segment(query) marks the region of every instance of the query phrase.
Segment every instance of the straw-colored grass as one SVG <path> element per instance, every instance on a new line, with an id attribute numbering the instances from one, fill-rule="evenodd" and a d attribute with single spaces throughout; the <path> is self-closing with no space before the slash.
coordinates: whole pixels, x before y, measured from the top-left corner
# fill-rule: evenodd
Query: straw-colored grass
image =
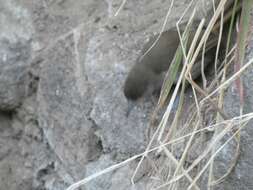
<path id="1" fill-rule="evenodd" d="M 148 159 L 153 168 L 152 175 L 149 182 L 155 181 L 153 189 L 157 189 L 165 188 L 169 190 L 174 190 L 183 184 L 187 190 L 194 189 L 200 190 L 202 188 L 197 181 L 205 178 L 208 182 L 205 188 L 209 189 L 225 180 L 228 175 L 232 172 L 238 158 L 240 145 L 240 131 L 246 127 L 248 123 L 253 117 L 253 113 L 243 114 L 243 87 L 240 81 L 240 77 L 247 68 L 253 64 L 253 58 L 244 64 L 245 49 L 248 35 L 250 16 L 249 11 L 253 6 L 253 2 L 249 0 L 244 0 L 242 4 L 242 15 L 239 26 L 240 33 L 236 40 L 236 45 L 232 44 L 232 34 L 234 23 L 236 19 L 235 13 L 238 9 L 238 0 L 231 1 L 233 6 L 229 12 L 229 18 L 226 14 L 226 0 L 220 0 L 216 7 L 213 7 L 214 12 L 208 24 L 204 18 L 200 21 L 188 51 L 185 49 L 187 42 L 189 29 L 194 21 L 196 10 L 193 10 L 184 32 L 180 34 L 180 23 L 194 1 L 192 0 L 179 20 L 177 26 L 181 47 L 178 48 L 173 61 L 165 79 L 157 107 L 153 116 L 157 114 L 161 107 L 167 107 L 158 126 L 149 126 L 156 127 L 145 152 L 134 156 L 120 163 L 114 165 L 90 176 L 70 186 L 67 190 L 73 190 L 100 176 L 124 166 L 140 157 L 139 162 L 131 179 L 133 185 L 135 182 L 135 177 L 143 163 L 144 159 Z M 203 68 L 205 48 L 208 48 L 208 36 L 217 28 L 219 36 L 214 66 L 215 70 L 213 81 L 207 81 Z M 237 145 L 234 151 L 234 157 L 229 165 L 223 175 L 216 179 L 214 175 L 215 158 L 231 141 L 235 141 Z M 237 81 L 237 87 L 240 98 L 240 115 L 236 117 L 232 117 L 224 110 L 225 90 L 235 81 Z M 217 23 L 223 23 L 227 19 L 231 20 L 227 37 L 227 46 L 225 52 L 224 60 L 220 60 L 221 66 L 218 65 L 218 55 L 222 38 L 223 27 L 217 27 Z M 192 80 L 191 73 L 191 69 L 199 56 L 197 55 L 202 55 L 202 70 L 203 88 Z M 185 86 L 186 82 L 190 84 L 193 92 L 194 102 L 188 112 L 183 114 L 184 104 Z M 192 147 L 197 145 L 202 148 L 198 149 L 199 154 L 193 156 L 197 157 L 192 161 L 188 167 L 185 167 L 188 157 L 193 154 Z M 178 94 L 180 98 L 178 108 L 170 125 L 168 124 L 172 114 L 172 108 Z M 178 65 L 184 62 L 180 75 L 173 91 L 171 89 L 174 80 L 178 71 Z M 203 138 L 196 138 L 209 131 L 213 131 L 213 135 L 209 141 L 204 141 Z M 234 61 L 237 66 L 235 72 L 229 78 L 227 71 Z M 173 6 L 174 0 L 172 2 L 165 19 L 160 34 L 163 32 L 171 10 Z M 156 157 L 151 155 L 159 155 L 163 156 L 166 163 L 154 164 L 157 162 Z M 205 121 L 205 110 L 213 110 L 207 113 L 213 118 L 211 122 Z M 122 4 L 116 14 L 117 15 L 127 1 L 123 0 Z M 180 157 L 175 156 L 179 148 L 181 148 L 181 152 Z M 166 101 L 170 93 L 170 102 L 166 106 Z M 205 25 L 205 31 L 202 36 L 200 34 Z M 163 171 L 168 167 L 164 165 L 169 166 L 167 171 Z M 152 45 L 148 51 L 152 50 Z"/>

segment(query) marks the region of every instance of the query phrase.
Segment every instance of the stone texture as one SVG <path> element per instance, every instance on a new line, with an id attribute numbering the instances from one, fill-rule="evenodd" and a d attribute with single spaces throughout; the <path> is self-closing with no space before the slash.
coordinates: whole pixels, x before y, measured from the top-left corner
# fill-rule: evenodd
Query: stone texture
<path id="1" fill-rule="evenodd" d="M 57 190 L 66 189 L 70 184 L 143 151 L 146 145 L 146 134 L 150 115 L 155 103 L 148 98 L 138 101 L 127 118 L 127 101 L 124 96 L 122 90 L 123 83 L 130 68 L 138 56 L 143 45 L 150 35 L 159 32 L 169 6 L 171 2 L 162 0 L 154 1 L 141 0 L 135 1 L 128 1 L 117 17 L 113 16 L 122 2 L 111 0 L 79 0 L 75 1 L 67 0 L 56 1 L 52 0 L 38 1 L 23 0 L 19 1 L 0 1 L 0 22 L 2 27 L 0 33 L 0 102 L 0 109 L 11 111 L 7 113 L 0 112 L 0 183 L 2 188 L 12 190 L 20 189 Z M 130 180 L 137 162 L 132 163 L 98 178 L 86 185 L 85 189 L 94 190 L 107 189 L 111 190 L 122 189 L 146 189 L 150 187 L 147 166 L 139 175 L 136 186 L 131 186 Z M 240 189 L 239 183 L 244 183 L 245 189 L 251 186 L 250 176 L 245 173 L 251 171 L 251 155 L 250 140 L 251 134 L 249 127 L 247 132 L 242 132 L 242 156 L 234 174 L 220 187 L 224 189 Z M 166 28 L 173 26 L 190 0 L 176 1 Z M 245 79 L 248 105 L 245 111 L 251 111 L 251 101 L 252 72 L 249 70 Z M 235 93 L 231 90 L 232 95 L 228 95 L 228 101 L 234 102 Z M 229 155 L 230 151 L 224 151 L 224 160 Z M 236 182 L 232 184 L 231 179 Z M 232 112 L 233 108 L 228 107 Z"/>
<path id="2" fill-rule="evenodd" d="M 85 171 L 83 166 L 87 163 L 87 161 L 96 158 L 99 154 L 99 145 L 95 143 L 97 138 L 94 133 L 93 123 L 89 121 L 86 115 L 90 108 L 88 102 L 90 94 L 89 93 L 89 85 L 83 76 L 80 76 L 78 64 L 75 58 L 75 47 L 73 35 L 70 35 L 69 37 L 56 43 L 54 47 L 47 52 L 47 58 L 44 63 L 41 71 L 41 75 L 38 92 L 39 112 L 39 125 L 42 127 L 50 145 L 64 165 L 67 165 L 75 179 L 84 175 Z M 83 77 L 80 80 L 79 77 Z"/>
<path id="3" fill-rule="evenodd" d="M 48 188 L 46 189 L 62 189 L 64 186 L 64 178 L 58 173 L 63 173 L 64 171 L 59 172 L 57 166 L 59 163 L 59 159 L 55 155 L 53 150 L 47 145 L 43 132 L 39 127 L 37 121 L 35 120 L 36 116 L 35 112 L 36 108 L 34 103 L 35 101 L 35 97 L 31 97 L 25 100 L 24 104 L 20 107 L 19 111 L 14 114 L 0 113 L 0 123 L 1 121 L 0 130 L 1 131 L 0 138 L 0 180 L 1 188 L 13 190 L 20 189 L 27 189 L 27 190 Z M 63 176 L 67 178 L 68 174 L 67 173 Z"/>
<path id="4" fill-rule="evenodd" d="M 28 70 L 30 63 L 31 53 L 31 40 L 33 32 L 33 27 L 30 16 L 27 10 L 23 8 L 19 5 L 13 1 L 6 1 L 2 0 L 4 1 L 0 1 L 1 6 L 0 11 L 0 23 L 1 27 L 0 36 L 0 68 L 1 66 L 0 75 L 0 109 L 9 111 L 14 109 L 20 105 L 26 93 L 27 76 Z"/>
<path id="5" fill-rule="evenodd" d="M 114 172 L 110 172 L 99 177 L 95 179 L 89 183 L 85 186 L 87 190 L 93 190 L 114 189 L 119 189 L 123 190 L 136 189 L 145 189 L 148 185 L 147 181 L 145 179 L 143 180 L 138 181 L 134 186 L 132 185 L 129 179 L 131 178 L 135 168 L 128 164 Z M 110 155 L 106 154 L 108 155 L 100 155 L 102 156 L 98 160 L 94 162 L 90 162 L 87 166 L 87 174 L 88 176 L 100 171 L 115 164 L 117 164 Z"/>
<path id="6" fill-rule="evenodd" d="M 240 153 L 238 161 L 233 171 L 226 180 L 222 183 L 216 186 L 216 189 L 222 189 L 226 190 L 230 189 L 234 190 L 241 189 L 239 190 L 250 189 L 253 187 L 253 182 L 251 176 L 252 171 L 253 173 L 253 164 L 252 162 L 253 152 L 251 144 L 253 143 L 252 134 L 253 136 L 253 131 L 252 127 L 253 123 L 251 119 L 247 125 L 243 129 L 240 133 L 241 138 L 240 143 Z M 244 109 L 243 114 L 252 113 L 253 109 L 253 96 L 253 90 L 252 86 L 253 82 L 252 78 L 253 74 L 253 66 L 251 65 L 243 74 L 241 79 L 243 83 L 244 89 Z M 230 115 L 234 117 L 240 115 L 240 102 L 237 88 L 234 82 L 226 93 L 225 104 L 225 109 Z M 229 159 L 233 158 L 235 150 L 235 142 L 231 142 L 220 154 L 219 159 L 216 164 L 217 174 L 221 174 L 224 173 L 224 165 Z M 253 56 L 253 37 L 252 32 L 249 37 L 249 43 L 247 47 L 246 52 L 245 63 L 250 60 Z M 251 18 L 253 18 L 253 14 L 251 14 Z M 251 32 L 253 28 L 251 25 Z"/>

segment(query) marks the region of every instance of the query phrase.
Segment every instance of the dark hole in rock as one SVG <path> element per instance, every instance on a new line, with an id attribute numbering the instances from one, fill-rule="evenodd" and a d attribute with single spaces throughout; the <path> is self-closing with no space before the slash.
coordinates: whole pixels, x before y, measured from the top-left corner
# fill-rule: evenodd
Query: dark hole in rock
<path id="1" fill-rule="evenodd" d="M 117 27 L 119 26 L 115 25 L 114 24 L 113 29 L 117 30 L 119 28 Z"/>
<path id="2" fill-rule="evenodd" d="M 101 19 L 100 17 L 96 17 L 94 21 L 94 23 L 98 23 Z"/>
<path id="3" fill-rule="evenodd" d="M 37 175 L 37 179 L 40 179 L 47 175 L 51 174 L 55 168 L 54 162 L 53 162 L 49 164 L 44 168 L 38 171 Z"/>

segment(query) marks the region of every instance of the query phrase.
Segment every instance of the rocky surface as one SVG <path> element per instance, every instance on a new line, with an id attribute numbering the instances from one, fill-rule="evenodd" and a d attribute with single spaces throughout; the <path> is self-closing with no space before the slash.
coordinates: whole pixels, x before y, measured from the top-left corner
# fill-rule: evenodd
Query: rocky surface
<path id="1" fill-rule="evenodd" d="M 117 17 L 114 16 L 121 2 L 112 0 L 80 0 L 72 1 L 68 0 L 18 1 L 11 0 L 7 1 L 1 0 L 0 15 L 0 67 L 0 179 L 1 189 L 17 190 L 15 189 L 60 190 L 65 189 L 74 182 L 141 152 L 145 149 L 147 142 L 146 136 L 149 117 L 154 107 L 154 102 L 148 98 L 139 101 L 127 117 L 127 102 L 122 91 L 122 86 L 130 68 L 134 63 L 140 52 L 142 46 L 151 34 L 159 32 L 170 5 L 170 1 L 159 0 L 155 1 L 140 0 L 136 1 L 128 1 Z M 130 189 L 130 179 L 138 162 L 133 162 L 124 167 L 107 174 L 87 184 L 85 189 L 93 190 L 108 189 Z M 251 185 L 245 173 L 239 172 L 248 169 L 252 163 L 250 159 L 251 155 L 250 146 L 246 142 L 251 140 L 250 132 L 243 132 L 242 145 L 242 154 L 239 165 L 235 170 L 235 179 L 244 181 L 247 188 Z M 167 27 L 173 26 L 190 0 L 175 1 Z M 139 190 L 149 188 L 145 168 L 139 174 L 135 188 Z M 252 72 L 248 71 L 244 83 L 250 95 Z M 229 180 L 224 183 L 224 189 L 236 189 L 237 184 L 231 185 Z M 233 92 L 228 101 L 234 102 Z M 253 101 L 252 97 L 248 96 L 249 105 Z M 252 108 L 248 107 L 245 111 L 250 112 Z"/>
<path id="2" fill-rule="evenodd" d="M 252 140 L 253 131 L 252 127 L 253 121 L 251 119 L 241 132 L 240 135 L 240 145 L 239 156 L 237 164 L 233 171 L 226 181 L 218 185 L 217 184 L 217 189 L 225 189 L 223 190 L 232 189 L 249 189 L 253 186 L 253 182 L 249 174 L 253 173 L 252 152 L 252 146 L 251 146 L 253 139 Z M 244 87 L 244 105 L 243 114 L 252 113 L 253 109 L 253 96 L 252 98 L 253 91 L 252 86 L 253 82 L 252 78 L 253 74 L 253 66 L 251 65 L 242 75 L 241 79 Z M 226 94 L 225 103 L 225 109 L 231 116 L 235 117 L 240 115 L 240 100 L 238 94 L 238 90 L 237 86 L 233 83 Z M 235 147 L 237 144 L 233 140 L 220 154 L 216 163 L 217 177 L 219 177 L 224 173 L 224 169 L 227 170 L 227 168 L 224 163 L 229 162 L 235 154 Z M 251 32 L 249 39 L 249 43 L 247 47 L 246 52 L 245 63 L 252 59 L 253 55 L 253 36 Z M 253 27 L 251 25 L 250 30 L 252 31 Z M 251 18 L 253 18 L 253 14 L 251 14 Z"/>
<path id="3" fill-rule="evenodd" d="M 16 108 L 21 104 L 22 100 L 26 95 L 26 89 L 28 82 L 28 70 L 30 65 L 30 61 L 32 52 L 31 47 L 31 40 L 34 30 L 31 18 L 29 11 L 24 9 L 19 5 L 12 1 L 0 1 L 1 5 L 0 12 L 0 23 L 1 27 L 0 36 L 0 68 L 1 66 L 0 75 L 0 109 L 5 111 L 12 110 Z"/>

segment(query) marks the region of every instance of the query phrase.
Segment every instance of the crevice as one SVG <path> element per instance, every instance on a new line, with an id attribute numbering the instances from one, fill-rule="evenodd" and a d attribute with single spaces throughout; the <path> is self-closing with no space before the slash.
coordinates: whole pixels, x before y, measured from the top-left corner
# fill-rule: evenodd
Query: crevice
<path id="1" fill-rule="evenodd" d="M 103 144 L 101 137 L 96 134 L 96 132 L 98 129 L 99 128 L 94 120 L 89 116 L 88 119 L 92 124 L 92 126 L 91 130 L 92 136 L 89 137 L 88 144 L 89 149 L 88 156 L 88 161 L 93 161 L 97 160 L 101 156 L 104 151 Z M 90 112 L 92 110 L 91 108 Z"/>
<path id="2" fill-rule="evenodd" d="M 36 176 L 37 181 L 38 180 L 41 180 L 41 178 L 45 177 L 45 176 L 53 173 L 55 169 L 55 165 L 54 162 L 49 163 L 45 168 L 39 170 Z"/>
<path id="3" fill-rule="evenodd" d="M 51 157 L 55 158 L 53 159 L 60 163 L 61 167 L 63 167 L 63 168 L 68 174 L 72 179 L 72 180 L 76 179 L 73 177 L 75 176 L 69 167 L 64 164 L 64 162 L 57 153 L 52 147 L 45 132 L 44 131 L 42 127 L 43 137 L 43 144 L 45 144 L 47 150 L 48 150 L 53 153 L 52 154 L 53 156 Z"/>
<path id="4" fill-rule="evenodd" d="M 48 176 L 54 173 L 55 173 L 55 166 L 54 162 L 52 162 L 50 163 L 43 168 L 38 171 L 36 175 L 36 179 L 38 184 L 36 189 L 41 190 L 46 190 L 46 188 L 45 187 Z"/>

